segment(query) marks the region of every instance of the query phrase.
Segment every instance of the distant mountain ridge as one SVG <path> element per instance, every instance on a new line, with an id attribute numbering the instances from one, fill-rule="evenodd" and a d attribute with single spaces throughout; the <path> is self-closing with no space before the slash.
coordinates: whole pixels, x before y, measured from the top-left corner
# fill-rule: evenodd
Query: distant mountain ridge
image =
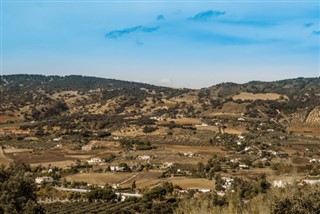
<path id="1" fill-rule="evenodd" d="M 320 104 L 320 78 L 300 78 L 268 82 L 252 81 L 244 84 L 228 83 L 219 84 L 197 90 L 191 89 L 177 89 L 141 83 L 76 75 L 64 76 L 51 76 L 21 74 L 17 75 L 3 75 L 0 80 L 1 100 L 0 122 L 40 120 L 61 115 L 68 116 L 77 114 L 82 115 L 123 115 L 128 117 L 155 116 L 167 115 L 171 117 L 181 116 L 186 117 L 211 117 L 215 115 L 237 115 L 251 118 L 272 119 L 284 123 L 305 123 L 316 124 L 320 123 L 318 111 Z"/>

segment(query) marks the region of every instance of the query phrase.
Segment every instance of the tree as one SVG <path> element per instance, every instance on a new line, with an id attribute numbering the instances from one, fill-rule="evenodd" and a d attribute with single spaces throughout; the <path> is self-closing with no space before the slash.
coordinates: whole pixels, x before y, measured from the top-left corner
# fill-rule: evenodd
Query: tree
<path id="1" fill-rule="evenodd" d="M 0 170 L 0 213 L 44 213 L 44 209 L 37 203 L 36 193 L 35 195 L 36 187 L 33 176 L 30 166 L 23 163 L 15 162 L 10 164 L 9 168 L 5 170 L 3 167 Z"/>
<path id="2" fill-rule="evenodd" d="M 99 188 L 92 190 L 86 194 L 87 198 L 90 202 L 92 202 L 96 200 L 111 201 L 117 197 L 116 195 L 110 186 L 106 186 L 105 188 Z"/>
<path id="3" fill-rule="evenodd" d="M 132 183 L 131 188 L 132 191 L 135 190 L 136 186 L 136 182 L 135 179 Z"/>
<path id="4" fill-rule="evenodd" d="M 162 200 L 164 199 L 164 196 L 168 194 L 173 192 L 173 187 L 172 183 L 168 182 L 165 182 L 162 186 L 158 186 L 150 190 L 145 194 L 144 193 L 143 200 L 146 201 L 150 201 L 155 199 Z"/>

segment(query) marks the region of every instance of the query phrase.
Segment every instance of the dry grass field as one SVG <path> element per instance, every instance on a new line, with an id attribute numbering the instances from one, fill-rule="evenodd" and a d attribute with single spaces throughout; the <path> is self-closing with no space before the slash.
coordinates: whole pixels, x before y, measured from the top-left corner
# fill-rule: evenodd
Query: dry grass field
<path id="1" fill-rule="evenodd" d="M 211 180 L 200 178 L 195 178 L 177 177 L 173 177 L 175 178 L 168 179 L 168 181 L 173 183 L 173 185 L 177 185 L 183 188 L 183 189 L 194 188 L 204 188 L 213 190 L 215 187 L 214 182 Z"/>
<path id="2" fill-rule="evenodd" d="M 235 129 L 231 128 L 227 128 L 223 131 L 225 131 L 225 133 L 239 135 L 247 131 L 243 129 Z"/>
<path id="3" fill-rule="evenodd" d="M 184 125 L 201 125 L 202 123 L 199 119 L 195 118 L 182 118 L 180 119 L 167 119 L 166 121 L 162 120 L 164 121 L 156 121 L 156 124 L 161 125 L 167 124 L 171 124 L 173 121 L 175 124 Z"/>
<path id="4" fill-rule="evenodd" d="M 247 103 L 243 103 L 239 104 L 231 102 L 230 102 L 223 104 L 223 105 L 222 109 L 215 109 L 216 114 L 218 112 L 219 112 L 230 115 L 238 116 L 238 117 L 242 116 L 243 112 L 245 112 L 246 107 Z"/>
<path id="5" fill-rule="evenodd" d="M 309 164 L 309 159 L 304 157 L 294 157 L 296 158 L 292 158 L 291 160 L 293 164 L 300 165 L 304 165 Z"/>
<path id="6" fill-rule="evenodd" d="M 188 124 L 195 125 L 201 125 L 202 123 L 199 119 L 193 118 L 184 118 L 180 119 L 177 119 L 173 120 L 176 124 L 185 125 L 190 125 Z"/>
<path id="7" fill-rule="evenodd" d="M 178 185 L 184 189 L 193 188 L 201 188 L 214 189 L 214 182 L 210 180 L 198 178 L 174 177 L 167 179 L 161 179 L 158 177 L 162 175 L 162 171 L 156 170 L 146 171 L 135 173 L 137 172 L 120 172 L 116 173 L 112 172 L 100 173 L 84 173 L 80 174 L 72 175 L 65 177 L 67 181 L 71 182 L 74 181 L 80 182 L 80 181 L 89 183 L 90 184 L 102 185 L 109 184 L 118 184 L 122 187 L 131 187 L 133 181 L 135 181 L 137 189 L 142 189 L 148 187 L 153 187 L 159 185 L 164 182 L 168 181 L 173 183 L 174 185 Z"/>
<path id="8" fill-rule="evenodd" d="M 198 94 L 196 93 L 186 93 L 188 94 L 184 94 L 177 97 L 172 98 L 171 100 L 175 102 L 182 103 L 182 102 L 190 104 L 193 104 L 197 102 L 198 100 Z"/>
<path id="9" fill-rule="evenodd" d="M 271 93 L 258 93 L 256 94 L 243 92 L 237 95 L 233 96 L 233 100 L 239 100 L 237 99 L 244 100 L 259 100 L 257 99 L 264 100 L 278 100 L 280 99 L 282 95 L 281 94 Z M 286 96 L 282 96 L 286 99 L 288 99 L 288 97 Z"/>
<path id="10" fill-rule="evenodd" d="M 115 172 L 117 173 L 111 172 L 108 172 L 104 173 L 84 173 L 72 175 L 65 177 L 67 181 L 73 182 L 72 181 L 82 182 L 86 182 L 90 184 L 102 185 L 109 184 L 114 184 L 123 182 L 129 179 L 137 173 L 131 172 Z"/>
<path id="11" fill-rule="evenodd" d="M 60 161 L 74 160 L 74 158 L 64 156 L 66 155 L 64 154 L 59 152 L 53 151 L 47 150 L 49 151 L 33 152 L 28 152 L 10 153 L 6 155 L 11 159 L 16 161 L 20 161 L 29 164 L 39 164 L 50 163 Z"/>
<path id="12" fill-rule="evenodd" d="M 91 140 L 88 145 L 92 146 L 96 146 L 111 147 L 119 147 L 120 145 L 120 143 L 115 141 L 105 141 Z"/>
<path id="13" fill-rule="evenodd" d="M 35 163 L 29 165 L 33 166 L 37 166 L 40 165 L 44 167 L 48 167 L 47 168 L 50 166 L 51 167 L 56 167 L 60 168 L 65 169 L 71 166 L 71 165 L 75 165 L 76 163 L 76 161 L 72 160 L 69 160 L 65 161 L 59 161 L 51 162 Z"/>
<path id="14" fill-rule="evenodd" d="M 194 146 L 176 145 L 164 144 L 158 145 L 162 147 L 163 147 L 165 151 L 172 152 L 182 152 L 180 153 L 187 152 L 191 152 L 197 154 L 211 154 L 216 153 L 214 154 L 220 153 L 224 153 L 224 151 L 219 147 L 213 146 L 215 147 L 210 147 Z"/>
<path id="15" fill-rule="evenodd" d="M 136 180 L 136 184 L 137 188 L 141 189 L 147 187 L 153 186 L 163 182 L 163 180 L 158 178 L 162 175 L 163 172 L 159 170 L 153 170 L 149 171 L 141 172 L 140 173 L 120 185 L 123 187 L 131 187 L 132 182 Z"/>
<path id="16" fill-rule="evenodd" d="M 7 148 L 3 149 L 4 153 L 8 154 L 13 153 L 29 152 L 31 152 L 33 151 L 33 149 L 17 149 L 13 147 L 9 147 L 11 148 Z"/>
<path id="17" fill-rule="evenodd" d="M 287 129 L 289 132 L 293 132 L 293 133 L 298 135 L 313 136 L 320 136 L 320 127 L 308 127 L 302 126 L 300 127 L 290 127 Z"/>
<path id="18" fill-rule="evenodd" d="M 216 132 L 216 133 L 220 131 L 219 130 L 218 126 L 198 126 L 196 127 L 198 131 L 203 130 L 209 131 Z"/>
<path id="19" fill-rule="evenodd" d="M 8 166 L 10 164 L 11 160 L 4 155 L 4 152 L 1 145 L 0 148 L 0 165 Z"/>

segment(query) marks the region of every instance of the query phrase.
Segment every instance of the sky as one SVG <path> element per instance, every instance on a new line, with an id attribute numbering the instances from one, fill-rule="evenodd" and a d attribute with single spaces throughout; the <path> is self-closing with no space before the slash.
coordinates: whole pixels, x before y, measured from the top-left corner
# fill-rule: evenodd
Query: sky
<path id="1" fill-rule="evenodd" d="M 253 80 L 269 81 L 300 77 L 316 77 L 320 75 L 320 1 L 257 1 L 180 1 L 176 0 L 170 1 L 121 1 L 47 0 L 43 1 L 37 0 L 1 0 L 1 74 L 19 74 L 68 75 L 75 74 L 141 82 L 172 87 L 201 88 L 224 82 L 244 83 Z"/>

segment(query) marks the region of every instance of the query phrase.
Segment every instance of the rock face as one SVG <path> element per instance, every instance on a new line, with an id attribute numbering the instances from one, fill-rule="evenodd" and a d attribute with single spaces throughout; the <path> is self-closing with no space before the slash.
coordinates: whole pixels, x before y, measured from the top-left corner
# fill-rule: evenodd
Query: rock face
<path id="1" fill-rule="evenodd" d="M 307 117 L 305 122 L 307 123 L 314 124 L 320 124 L 320 106 L 315 107 L 312 111 L 311 111 Z"/>

